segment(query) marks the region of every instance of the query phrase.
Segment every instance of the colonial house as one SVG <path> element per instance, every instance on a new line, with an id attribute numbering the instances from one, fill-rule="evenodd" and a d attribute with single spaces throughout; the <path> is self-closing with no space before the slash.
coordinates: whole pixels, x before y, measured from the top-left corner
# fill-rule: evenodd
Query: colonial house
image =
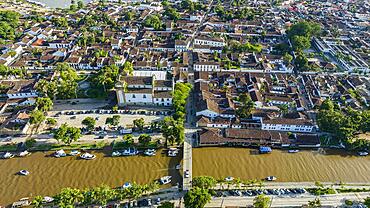
<path id="1" fill-rule="evenodd" d="M 280 131 L 297 132 L 312 132 L 314 127 L 313 123 L 309 120 L 305 119 L 294 119 L 278 118 L 274 118 L 276 119 L 264 120 L 262 122 L 262 130 Z"/>

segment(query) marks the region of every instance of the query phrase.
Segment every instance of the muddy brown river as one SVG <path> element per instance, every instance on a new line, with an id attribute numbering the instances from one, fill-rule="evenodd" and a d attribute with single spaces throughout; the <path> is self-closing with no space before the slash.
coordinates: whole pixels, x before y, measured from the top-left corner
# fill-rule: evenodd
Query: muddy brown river
<path id="1" fill-rule="evenodd" d="M 180 158 L 170 158 L 161 153 L 151 157 L 138 156 L 113 158 L 107 156 L 102 152 L 95 152 L 97 159 L 89 161 L 81 160 L 74 157 L 58 158 L 48 157 L 52 152 L 37 152 L 25 158 L 15 158 L 7 160 L 0 160 L 0 205 L 6 205 L 23 197 L 39 195 L 51 196 L 59 191 L 64 187 L 70 187 L 83 188 L 97 186 L 104 183 L 113 187 L 121 186 L 127 181 L 141 183 L 147 183 L 166 175 L 173 175 L 175 184 L 181 180 L 179 173 L 174 167 L 180 162 Z M 319 181 L 332 182 L 336 181 L 349 182 L 370 182 L 370 157 L 360 157 L 343 154 L 339 152 L 329 151 L 325 154 L 315 151 L 302 151 L 295 154 L 291 154 L 284 151 L 274 150 L 270 155 L 258 155 L 255 150 L 244 148 L 195 148 L 193 152 L 193 176 L 208 175 L 218 178 L 229 176 L 238 177 L 242 179 L 257 179 L 272 175 L 276 176 L 279 181 Z M 19 176 L 15 174 L 22 169 L 30 171 L 30 176 Z"/>

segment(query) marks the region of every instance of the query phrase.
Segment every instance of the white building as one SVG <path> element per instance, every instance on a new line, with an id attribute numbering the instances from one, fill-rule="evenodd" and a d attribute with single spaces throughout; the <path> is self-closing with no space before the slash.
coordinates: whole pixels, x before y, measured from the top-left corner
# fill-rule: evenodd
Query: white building
<path id="1" fill-rule="evenodd" d="M 275 119 L 267 120 L 263 120 L 262 123 L 262 130 L 282 131 L 293 132 L 312 132 L 314 127 L 313 123 L 311 121 L 304 119 L 293 119 L 277 118 Z"/>
<path id="2" fill-rule="evenodd" d="M 220 64 L 215 62 L 199 62 L 195 63 L 193 69 L 194 67 L 194 71 L 221 71 Z"/>

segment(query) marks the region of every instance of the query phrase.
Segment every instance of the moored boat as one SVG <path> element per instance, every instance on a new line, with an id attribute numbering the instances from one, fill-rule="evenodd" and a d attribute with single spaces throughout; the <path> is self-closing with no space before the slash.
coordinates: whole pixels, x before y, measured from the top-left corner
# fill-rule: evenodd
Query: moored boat
<path id="1" fill-rule="evenodd" d="M 121 156 L 121 153 L 119 151 L 115 151 L 111 153 L 113 154 L 110 156 L 115 157 Z"/>
<path id="2" fill-rule="evenodd" d="M 19 157 L 24 157 L 30 155 L 31 153 L 26 150 L 24 151 L 19 153 Z"/>
<path id="3" fill-rule="evenodd" d="M 76 156 L 80 154 L 81 153 L 77 150 L 72 150 L 69 154 L 69 155 L 74 156 Z"/>
<path id="4" fill-rule="evenodd" d="M 265 178 L 267 181 L 275 181 L 277 178 L 274 176 L 269 176 Z"/>
<path id="5" fill-rule="evenodd" d="M 361 156 L 367 156 L 369 153 L 365 151 L 360 151 L 362 152 L 358 152 L 358 155 Z"/>
<path id="6" fill-rule="evenodd" d="M 171 181 L 172 176 L 163 176 L 165 177 L 161 177 L 160 180 L 159 180 L 162 185 L 164 185 L 170 183 Z"/>
<path id="7" fill-rule="evenodd" d="M 228 182 L 233 181 L 235 179 L 233 177 L 229 176 L 225 178 L 225 181 Z"/>
<path id="8" fill-rule="evenodd" d="M 176 167 L 176 170 L 180 170 L 181 168 L 181 164 L 177 164 L 179 165 L 176 165 L 175 169 Z"/>
<path id="9" fill-rule="evenodd" d="M 171 157 L 176 157 L 179 151 L 177 148 L 170 148 L 168 151 L 168 156 Z"/>
<path id="10" fill-rule="evenodd" d="M 20 173 L 18 174 L 26 176 L 30 174 L 29 171 L 25 170 L 22 170 L 18 172 Z"/>
<path id="11" fill-rule="evenodd" d="M 298 153 L 300 151 L 297 149 L 292 149 L 287 151 L 289 152 L 287 153 Z"/>
<path id="12" fill-rule="evenodd" d="M 81 155 L 80 158 L 83 159 L 88 160 L 92 160 L 96 158 L 97 157 L 93 154 L 87 153 L 85 153 Z"/>
<path id="13" fill-rule="evenodd" d="M 259 149 L 259 153 L 261 154 L 265 154 L 273 152 L 272 151 L 271 147 L 263 146 L 262 145 Z"/>
<path id="14" fill-rule="evenodd" d="M 121 187 L 125 189 L 125 188 L 129 188 L 132 187 L 132 184 L 128 182 L 125 182 L 123 186 Z"/>
<path id="15" fill-rule="evenodd" d="M 137 150 L 134 148 L 129 148 L 124 150 L 121 152 L 122 157 L 123 156 L 133 156 L 138 154 L 138 150 Z"/>
<path id="16" fill-rule="evenodd" d="M 58 158 L 67 156 L 67 155 L 63 149 L 59 150 L 54 153 L 54 157 Z"/>
<path id="17" fill-rule="evenodd" d="M 3 154 L 2 158 L 5 159 L 9 159 L 14 157 L 15 156 L 11 153 L 9 152 L 5 152 L 7 153 Z"/>
<path id="18" fill-rule="evenodd" d="M 155 149 L 148 149 L 144 151 L 144 155 L 151 156 L 155 156 L 156 154 L 156 153 Z"/>
<path id="19" fill-rule="evenodd" d="M 46 195 L 43 199 L 43 202 L 48 203 L 50 203 L 54 201 L 54 198 L 47 196 Z"/>

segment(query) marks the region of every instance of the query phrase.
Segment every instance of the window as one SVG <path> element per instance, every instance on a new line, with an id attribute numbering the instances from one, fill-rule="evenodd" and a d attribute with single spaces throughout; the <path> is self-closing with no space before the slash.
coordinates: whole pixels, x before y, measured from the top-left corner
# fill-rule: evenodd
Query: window
<path id="1" fill-rule="evenodd" d="M 146 95 L 144 93 L 143 98 L 146 98 Z"/>
<path id="2" fill-rule="evenodd" d="M 135 93 L 134 95 L 133 93 L 132 98 L 136 98 Z"/>

